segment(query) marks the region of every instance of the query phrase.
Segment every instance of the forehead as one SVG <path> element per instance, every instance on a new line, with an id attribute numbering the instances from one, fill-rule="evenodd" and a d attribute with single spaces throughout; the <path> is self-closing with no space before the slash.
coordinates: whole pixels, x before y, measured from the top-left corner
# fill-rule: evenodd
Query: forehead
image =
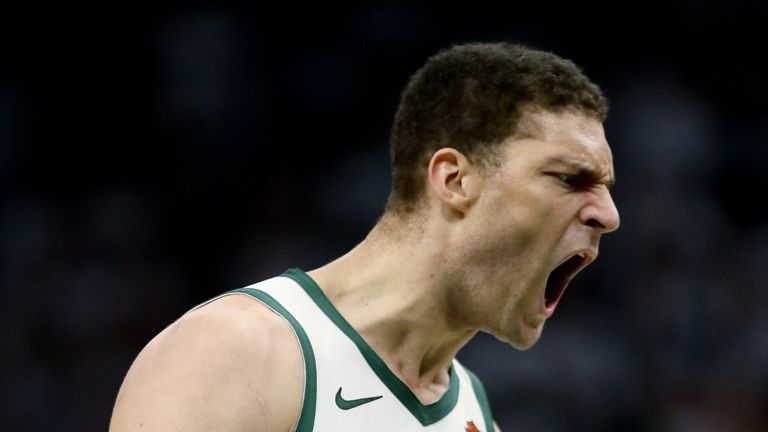
<path id="1" fill-rule="evenodd" d="M 525 114 L 520 123 L 522 133 L 510 138 L 505 148 L 505 164 L 518 165 L 522 163 L 529 165 L 569 165 L 590 170 L 609 180 L 613 179 L 613 163 L 611 151 L 606 139 L 602 124 L 597 120 L 578 113 L 569 112 L 555 113 L 547 111 L 541 111 Z"/>

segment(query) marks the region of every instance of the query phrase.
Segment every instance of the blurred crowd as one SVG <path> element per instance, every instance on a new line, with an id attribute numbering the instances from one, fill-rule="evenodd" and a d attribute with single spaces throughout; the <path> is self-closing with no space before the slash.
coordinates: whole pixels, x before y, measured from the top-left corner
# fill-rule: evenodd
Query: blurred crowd
<path id="1" fill-rule="evenodd" d="M 482 333 L 458 357 L 485 382 L 497 423 L 506 431 L 768 431 L 768 273 L 768 220 L 761 206 L 768 183 L 768 70 L 763 54 L 768 8 L 760 5 L 674 3 L 635 12 L 635 25 L 620 15 L 599 19 L 579 9 L 544 18 L 544 10 L 475 11 L 412 5 L 360 5 L 319 20 L 286 10 L 271 12 L 217 8 L 176 8 L 138 17 L 108 14 L 93 22 L 72 11 L 62 18 L 25 14 L 35 25 L 6 23 L 2 39 L 13 40 L 0 74 L 0 334 L 5 354 L 0 357 L 0 430 L 105 431 L 120 383 L 131 362 L 150 338 L 195 304 L 224 291 L 254 283 L 291 267 L 314 268 L 345 252 L 363 238 L 382 211 L 389 189 L 387 135 L 401 87 L 429 55 L 455 42 L 505 40 L 521 42 L 573 59 L 603 88 L 612 105 L 605 131 L 614 153 L 618 181 L 613 193 L 622 218 L 622 228 L 602 240 L 599 260 L 574 280 L 537 346 L 522 353 Z"/>

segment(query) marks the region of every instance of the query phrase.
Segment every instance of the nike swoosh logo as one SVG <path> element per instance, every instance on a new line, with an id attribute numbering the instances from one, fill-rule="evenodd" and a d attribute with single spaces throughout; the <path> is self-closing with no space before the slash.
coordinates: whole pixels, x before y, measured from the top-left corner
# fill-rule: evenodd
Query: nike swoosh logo
<path id="1" fill-rule="evenodd" d="M 342 388 L 340 387 L 336 394 L 335 398 L 335 402 L 338 407 L 343 410 L 348 410 L 359 406 L 379 399 L 384 396 L 379 396 L 364 398 L 350 400 L 346 400 L 341 396 Z"/>

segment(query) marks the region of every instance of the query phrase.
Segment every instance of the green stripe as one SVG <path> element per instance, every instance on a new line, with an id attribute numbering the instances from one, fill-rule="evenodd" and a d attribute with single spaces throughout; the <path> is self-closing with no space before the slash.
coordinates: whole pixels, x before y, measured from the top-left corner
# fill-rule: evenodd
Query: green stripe
<path id="1" fill-rule="evenodd" d="M 464 369 L 470 377 L 475 395 L 482 411 L 486 428 L 486 432 L 494 432 L 493 420 L 486 392 L 479 378 L 471 371 L 465 367 Z"/>
<path id="2" fill-rule="evenodd" d="M 244 293 L 255 298 L 270 308 L 285 319 L 293 328 L 299 340 L 304 359 L 305 367 L 305 388 L 303 405 L 297 426 L 295 430 L 298 432 L 310 432 L 313 430 L 316 407 L 316 396 L 317 386 L 316 365 L 315 358 L 312 346 L 306 333 L 300 323 L 283 306 L 267 293 L 253 288 L 241 288 L 230 291 L 230 293 Z"/>
<path id="3" fill-rule="evenodd" d="M 448 389 L 438 401 L 428 405 L 423 405 L 408 387 L 396 376 L 391 371 L 385 363 L 338 311 L 315 282 L 301 269 L 294 268 L 286 271 L 282 276 L 290 278 L 297 282 L 328 317 L 349 339 L 353 341 L 371 368 L 378 377 L 423 426 L 427 426 L 440 420 L 450 413 L 457 403 L 459 391 L 459 381 L 453 366 L 450 371 L 450 380 Z"/>

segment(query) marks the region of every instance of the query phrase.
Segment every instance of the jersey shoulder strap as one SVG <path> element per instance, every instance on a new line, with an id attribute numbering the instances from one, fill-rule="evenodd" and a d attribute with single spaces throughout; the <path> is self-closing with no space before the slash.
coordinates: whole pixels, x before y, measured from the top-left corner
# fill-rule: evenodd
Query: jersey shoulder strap
<path id="1" fill-rule="evenodd" d="M 493 422 L 493 419 L 487 395 L 483 385 L 479 378 L 473 372 L 462 365 L 462 367 L 469 377 L 471 381 L 475 396 L 481 408 L 487 431 L 492 432 L 495 430 Z"/>
<path id="2" fill-rule="evenodd" d="M 248 295 L 261 303 L 270 309 L 289 324 L 300 346 L 304 365 L 304 391 L 302 399 L 302 406 L 300 416 L 295 429 L 296 432 L 311 432 L 314 427 L 316 407 L 317 375 L 316 359 L 314 349 L 306 331 L 297 318 L 280 302 L 269 293 L 275 289 L 279 289 L 279 285 L 292 284 L 286 278 L 275 277 L 249 286 L 228 291 L 202 303 L 190 309 L 189 313 L 225 296 L 232 295 Z"/>

